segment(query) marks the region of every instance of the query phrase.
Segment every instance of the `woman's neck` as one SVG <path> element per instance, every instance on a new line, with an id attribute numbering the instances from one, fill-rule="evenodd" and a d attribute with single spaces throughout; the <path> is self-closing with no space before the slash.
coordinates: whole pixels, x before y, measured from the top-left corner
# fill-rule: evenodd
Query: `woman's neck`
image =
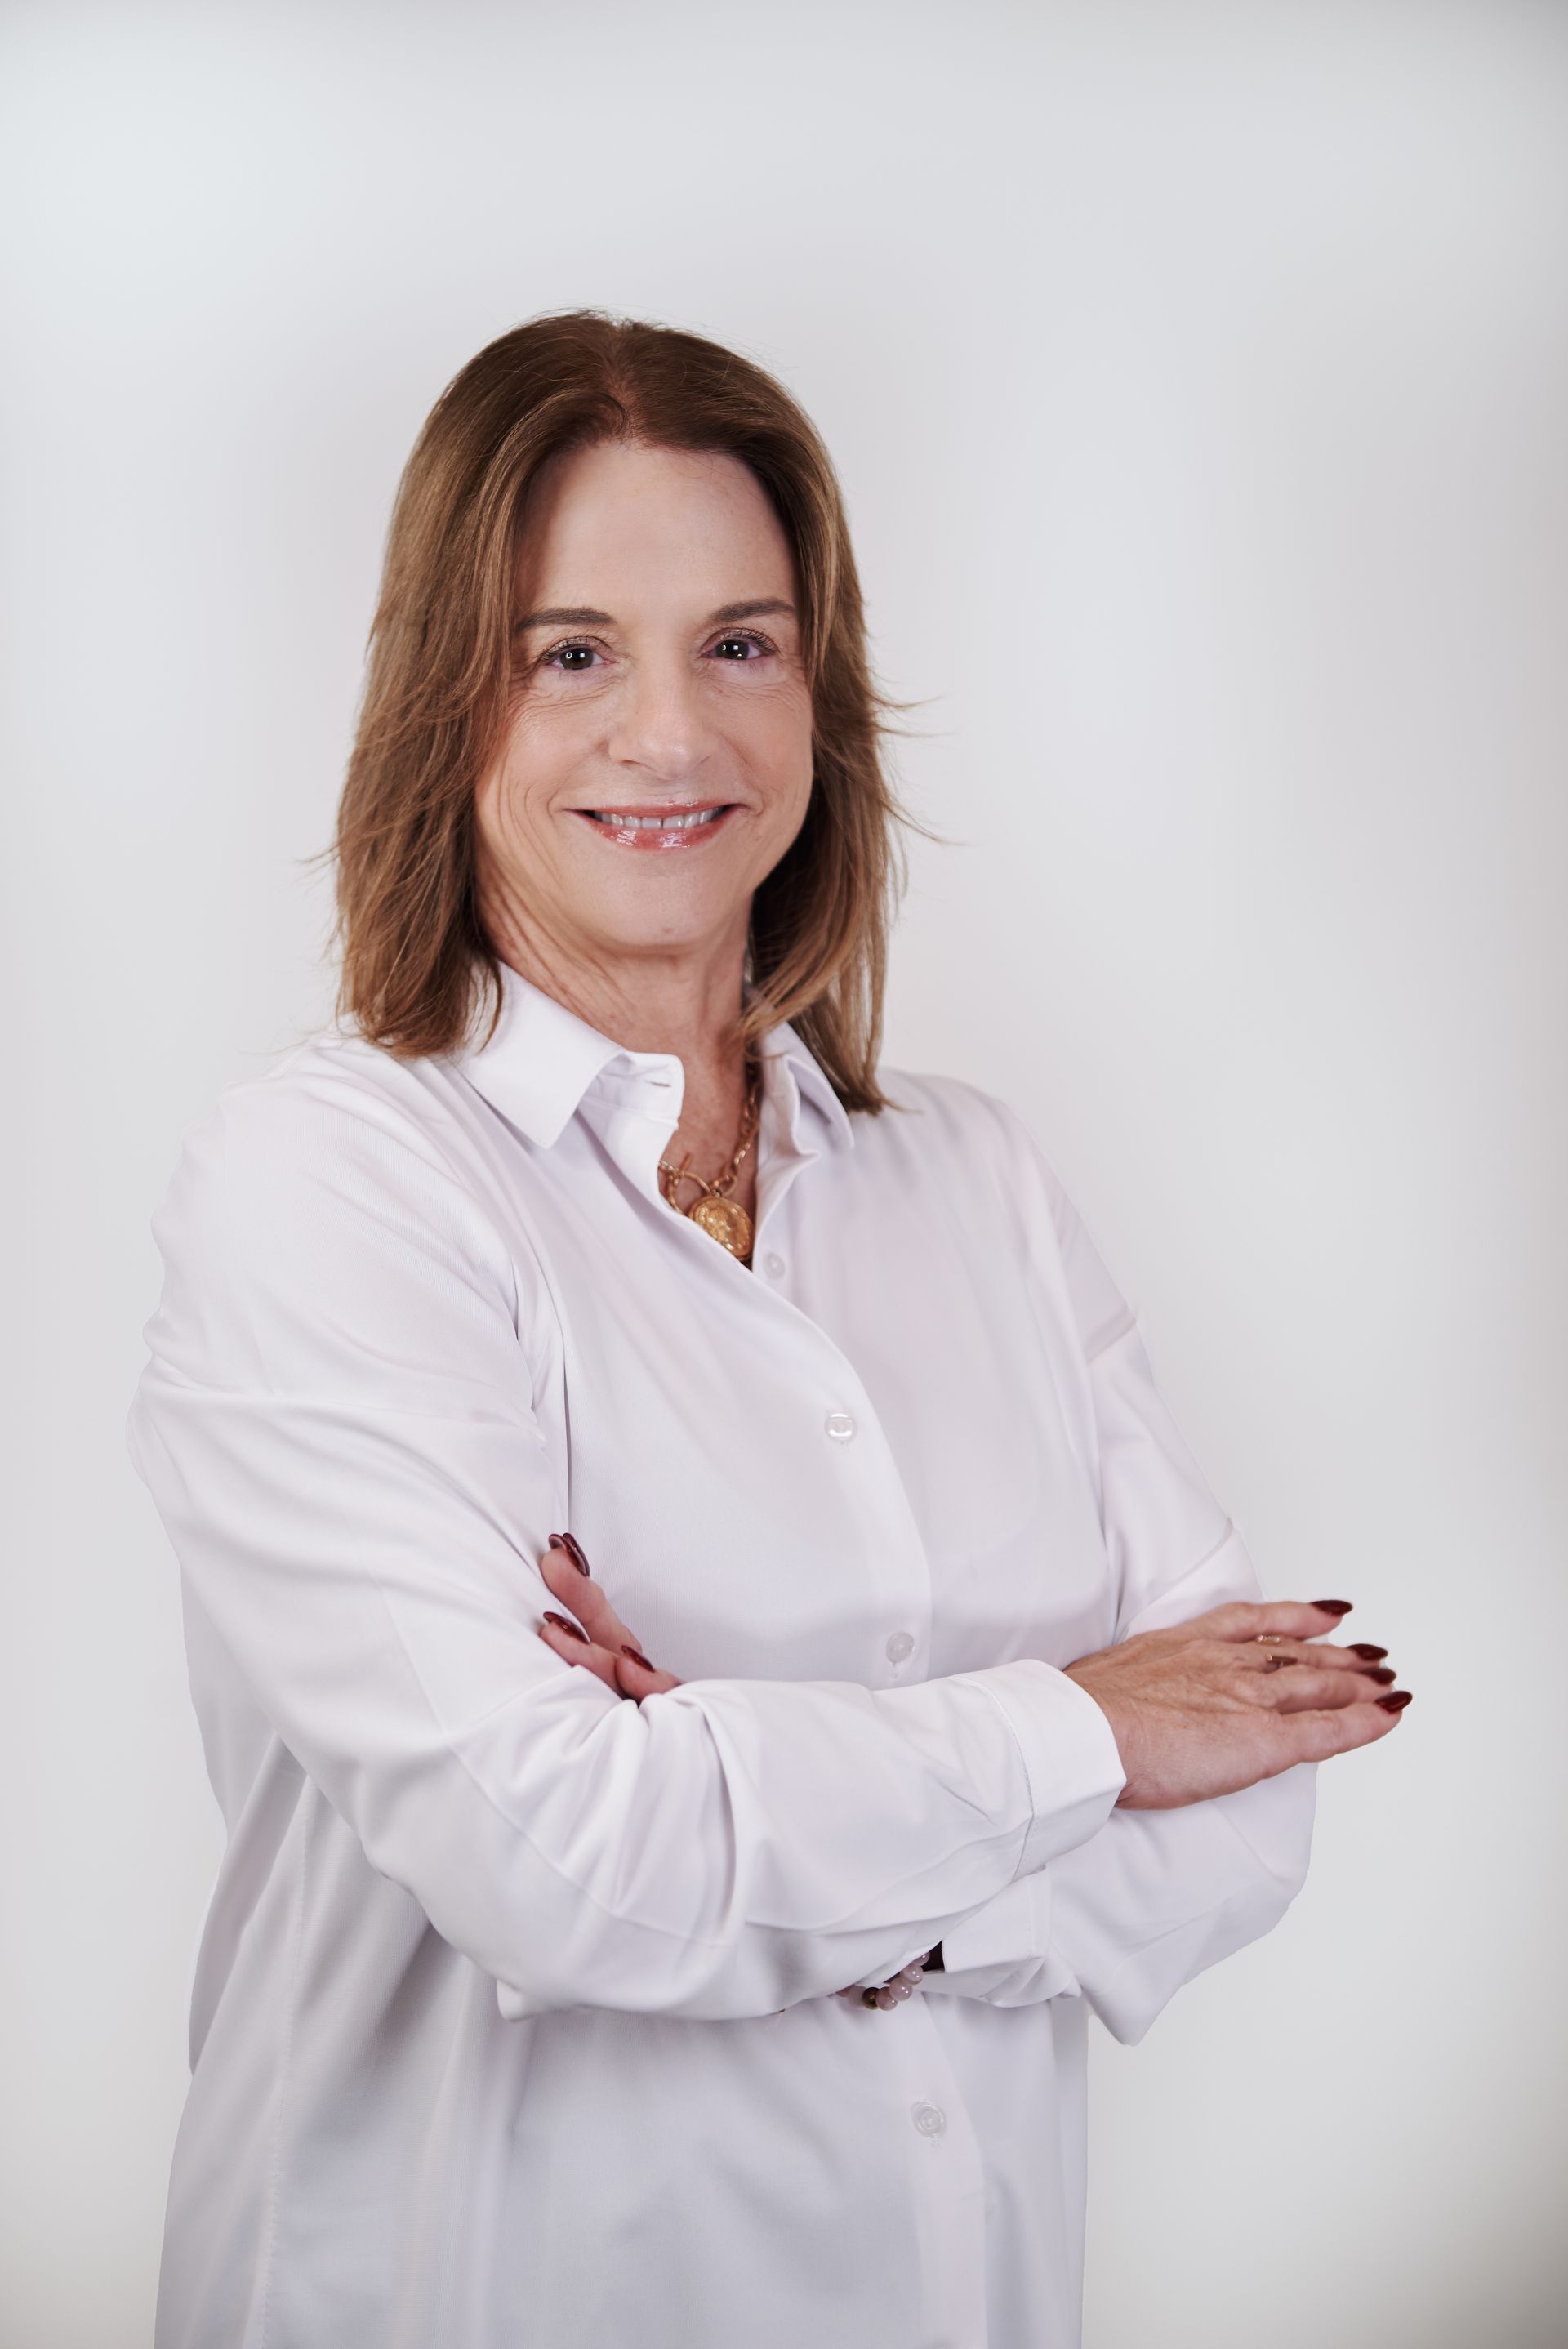
<path id="1" fill-rule="evenodd" d="M 567 953 L 547 940 L 506 940 L 500 949 L 507 963 L 593 1028 L 630 1050 L 671 1054 L 683 1063 L 684 1085 L 679 1124 L 665 1154 L 677 1165 L 687 1153 L 696 1170 L 708 1175 L 727 1162 L 737 1143 L 748 1081 L 743 1051 L 734 1030 L 743 999 L 744 930 L 712 948 L 668 956 L 645 955 L 592 957 Z M 752 1154 L 738 1196 L 752 1194 L 756 1153 Z"/>
<path id="2" fill-rule="evenodd" d="M 501 947 L 504 961 L 599 1031 L 632 1051 L 668 1053 L 700 1067 L 741 1061 L 733 1033 L 743 999 L 744 936 L 706 955 L 590 957 L 566 954 L 542 942 L 521 947 L 509 939 Z"/>

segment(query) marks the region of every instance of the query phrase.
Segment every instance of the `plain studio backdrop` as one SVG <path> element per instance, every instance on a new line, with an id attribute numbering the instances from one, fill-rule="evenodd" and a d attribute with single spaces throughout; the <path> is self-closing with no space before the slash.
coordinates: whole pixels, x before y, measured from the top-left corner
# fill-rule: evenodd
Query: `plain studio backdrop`
<path id="1" fill-rule="evenodd" d="M 1568 743 L 1568 9 L 1548 5 L 76 5 L 58 0 L 5 16 L 6 813 L 10 1460 L 5 1483 L 3 2340 L 22 2349 L 145 2349 L 195 1943 L 220 1839 L 186 1689 L 175 1566 L 121 1440 L 159 1275 L 148 1226 L 187 1125 L 325 1014 L 326 887 L 304 864 L 329 837 L 395 477 L 441 384 L 487 339 L 542 309 L 592 305 L 709 333 L 777 370 L 821 426 L 845 481 L 882 683 L 924 703 L 897 756 L 909 805 L 955 844 L 917 843 L 890 994 L 891 1061 L 965 1074 L 1010 1099 L 1045 1143 L 1137 1305 L 1171 1404 L 1274 1596 L 1352 1598 L 1346 1634 L 1388 1644 L 1417 1702 L 1386 1745 L 1324 1766 L 1313 1874 L 1278 1930 L 1185 1990 L 1135 2051 L 1094 2032 L 1087 2349 L 1545 2349 L 1563 2336 L 1564 1411 L 1563 758 Z"/>

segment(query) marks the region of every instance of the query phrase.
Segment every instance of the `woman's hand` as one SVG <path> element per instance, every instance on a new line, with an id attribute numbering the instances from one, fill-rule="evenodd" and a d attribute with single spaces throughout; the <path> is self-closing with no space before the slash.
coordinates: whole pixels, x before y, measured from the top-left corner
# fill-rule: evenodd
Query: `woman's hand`
<path id="1" fill-rule="evenodd" d="M 588 1667 L 619 1695 L 635 1700 L 681 1685 L 677 1677 L 653 1666 L 592 1577 L 586 1557 L 574 1537 L 568 1533 L 550 1536 L 551 1547 L 540 1563 L 546 1586 L 579 1620 L 548 1610 L 538 1633 L 565 1661 Z M 916 1960 L 885 1983 L 868 1991 L 858 1985 L 848 1986 L 835 1994 L 885 2012 L 909 1998 L 925 1970 Z"/>
<path id="2" fill-rule="evenodd" d="M 541 1562 L 541 1571 L 548 1588 L 577 1620 L 548 1610 L 538 1634 L 566 1661 L 593 1670 L 618 1695 L 635 1700 L 681 1685 L 676 1676 L 655 1668 L 641 1651 L 640 1645 L 592 1578 L 586 1556 L 570 1533 L 550 1536 L 551 1547 Z"/>
<path id="3" fill-rule="evenodd" d="M 1118 1807 L 1174 1808 L 1250 1785 L 1304 1761 L 1319 1761 L 1388 1734 L 1410 1700 L 1408 1692 L 1387 1692 L 1395 1674 L 1382 1662 L 1387 1651 L 1365 1641 L 1346 1647 L 1317 1644 L 1350 1606 L 1336 1602 L 1229 1602 L 1167 1630 L 1140 1634 L 1079 1659 L 1065 1669 L 1107 1713 L 1127 1775 Z M 682 1685 L 676 1676 L 655 1667 L 592 1577 L 581 1546 L 570 1533 L 553 1536 L 540 1568 L 548 1588 L 572 1614 L 547 1610 L 538 1634 L 564 1661 L 591 1669 L 618 1695 L 634 1701 Z M 871 1992 L 852 1983 L 836 1994 L 885 2010 L 910 1997 L 923 1971 L 918 1961 Z"/>
<path id="4" fill-rule="evenodd" d="M 1227 1603 L 1169 1629 L 1140 1634 L 1068 1665 L 1067 1673 L 1097 1700 L 1110 1723 L 1127 1777 L 1117 1806 L 1130 1808 L 1177 1807 L 1248 1786 L 1305 1761 L 1318 1761 L 1374 1741 L 1393 1729 L 1410 1692 L 1387 1692 L 1394 1674 L 1380 1663 L 1387 1651 L 1364 1643 L 1346 1648 L 1311 1645 L 1348 1609 L 1349 1601 Z"/>

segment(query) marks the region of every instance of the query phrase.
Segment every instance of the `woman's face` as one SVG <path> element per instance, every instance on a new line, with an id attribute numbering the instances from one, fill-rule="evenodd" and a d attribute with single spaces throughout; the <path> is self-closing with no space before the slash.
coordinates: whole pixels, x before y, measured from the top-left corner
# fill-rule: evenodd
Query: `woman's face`
<path id="1" fill-rule="evenodd" d="M 802 667 L 792 554 L 757 478 L 736 458 L 610 442 L 552 458 L 532 485 L 519 583 L 516 685 L 502 750 L 479 788 L 477 809 L 486 912 L 498 947 L 520 942 L 542 959 L 686 955 L 743 947 L 752 894 L 797 835 L 806 813 L 812 777 L 810 696 Z"/>

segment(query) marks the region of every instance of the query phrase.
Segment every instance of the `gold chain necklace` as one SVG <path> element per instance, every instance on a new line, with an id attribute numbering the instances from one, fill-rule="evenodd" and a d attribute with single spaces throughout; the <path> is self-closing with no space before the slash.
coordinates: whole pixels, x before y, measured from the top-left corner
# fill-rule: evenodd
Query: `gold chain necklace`
<path id="1" fill-rule="evenodd" d="M 726 1195 L 738 1177 L 758 1125 L 760 1110 L 760 1067 L 753 1061 L 743 1112 L 738 1146 L 719 1175 L 710 1181 L 690 1170 L 690 1153 L 678 1169 L 661 1157 L 658 1163 L 662 1194 L 672 1207 L 690 1219 L 738 1259 L 748 1261 L 753 1241 L 752 1219 L 738 1203 Z M 701 1194 L 689 1208 L 681 1206 L 676 1194 L 682 1180 L 698 1184 Z"/>

